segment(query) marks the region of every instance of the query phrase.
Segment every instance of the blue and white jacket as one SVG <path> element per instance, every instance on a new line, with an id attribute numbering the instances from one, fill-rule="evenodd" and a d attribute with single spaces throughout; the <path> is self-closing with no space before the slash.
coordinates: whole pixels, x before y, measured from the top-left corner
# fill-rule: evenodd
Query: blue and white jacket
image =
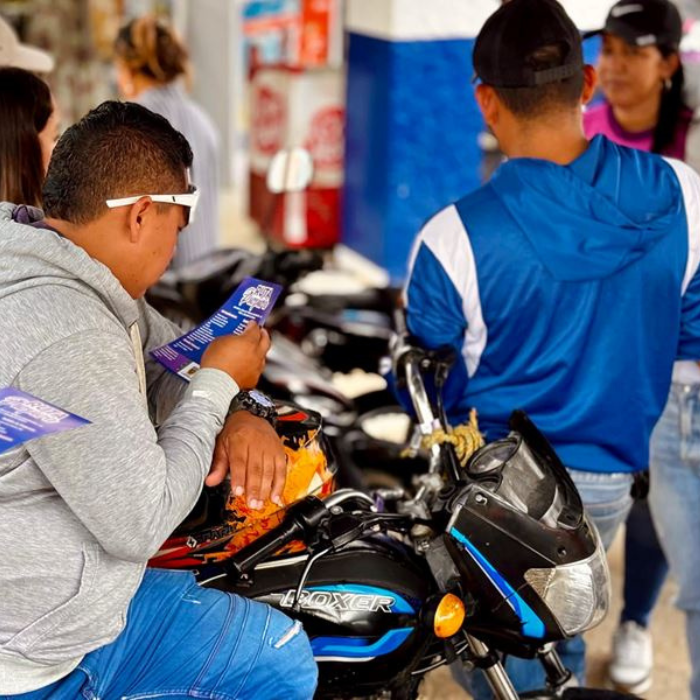
<path id="1" fill-rule="evenodd" d="M 506 435 L 508 418 L 513 409 L 524 408 L 571 468 L 603 472 L 629 472 L 647 469 L 649 436 L 666 402 L 675 359 L 700 359 L 700 177 L 685 164 L 615 145 L 604 137 L 595 137 L 584 154 L 566 167 L 538 159 L 515 159 L 503 164 L 489 183 L 438 213 L 421 231 L 413 250 L 405 293 L 408 329 L 428 347 L 453 346 L 462 359 L 450 377 L 444 397 L 452 420 L 462 420 L 472 406 L 478 410 L 480 426 L 490 440 Z"/>

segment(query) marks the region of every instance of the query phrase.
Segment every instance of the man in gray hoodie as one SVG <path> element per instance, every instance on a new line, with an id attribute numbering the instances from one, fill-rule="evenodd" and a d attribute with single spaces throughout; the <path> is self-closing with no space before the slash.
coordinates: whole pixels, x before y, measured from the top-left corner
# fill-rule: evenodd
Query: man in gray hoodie
<path id="1" fill-rule="evenodd" d="M 230 463 L 234 491 L 245 491 L 252 506 L 268 497 L 279 500 L 285 481 L 284 454 L 276 434 L 264 420 L 245 413 L 226 414 L 238 391 L 256 385 L 269 345 L 269 336 L 255 325 L 241 335 L 212 342 L 189 386 L 149 359 L 149 351 L 178 337 L 178 330 L 146 305 L 142 296 L 167 267 L 197 197 L 186 197 L 192 153 L 185 139 L 162 118 L 137 105 L 106 102 L 65 133 L 55 148 L 44 190 L 45 213 L 8 204 L 0 205 L 0 387 L 11 385 L 90 420 L 89 426 L 32 441 L 0 454 L 0 698 L 105 698 L 171 695 L 232 698 L 310 698 L 316 683 L 316 669 L 308 641 L 300 626 L 268 606 L 197 586 L 191 573 L 146 570 L 146 562 L 193 507 L 204 484 L 220 483 Z M 130 198 L 130 203 L 108 209 L 106 200 Z M 152 195 L 176 195 L 173 203 L 154 202 Z M 217 467 L 209 473 L 214 453 Z"/>

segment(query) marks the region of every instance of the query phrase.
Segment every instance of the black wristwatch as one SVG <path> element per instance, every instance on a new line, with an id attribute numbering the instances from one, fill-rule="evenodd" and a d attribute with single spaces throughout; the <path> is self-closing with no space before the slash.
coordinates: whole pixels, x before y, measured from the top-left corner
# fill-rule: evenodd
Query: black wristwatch
<path id="1" fill-rule="evenodd" d="M 262 392 L 255 390 L 250 391 L 240 391 L 232 401 L 230 411 L 234 412 L 242 410 L 267 420 L 274 428 L 277 420 L 277 410 L 272 400 Z"/>

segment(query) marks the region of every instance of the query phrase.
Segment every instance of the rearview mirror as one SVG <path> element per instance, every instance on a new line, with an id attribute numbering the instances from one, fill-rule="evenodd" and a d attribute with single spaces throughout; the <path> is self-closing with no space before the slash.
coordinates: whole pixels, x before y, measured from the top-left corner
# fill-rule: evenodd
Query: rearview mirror
<path id="1" fill-rule="evenodd" d="M 266 185 L 269 191 L 274 194 L 304 191 L 309 185 L 313 176 L 313 163 L 310 153 L 305 149 L 301 148 L 283 149 L 277 152 L 270 163 L 267 173 Z"/>

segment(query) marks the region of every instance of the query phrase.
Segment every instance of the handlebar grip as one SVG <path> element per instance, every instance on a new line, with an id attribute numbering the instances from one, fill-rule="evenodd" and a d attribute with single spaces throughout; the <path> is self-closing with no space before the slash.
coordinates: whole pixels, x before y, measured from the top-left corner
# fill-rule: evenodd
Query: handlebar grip
<path id="1" fill-rule="evenodd" d="M 293 540 L 303 535 L 303 528 L 296 518 L 286 519 L 277 527 L 261 536 L 257 539 L 227 560 L 224 565 L 227 571 L 239 577 L 251 571 L 256 565 Z"/>
<path id="2" fill-rule="evenodd" d="M 224 569 L 229 573 L 239 577 L 251 571 L 257 564 L 266 559 L 282 547 L 295 539 L 304 539 L 308 533 L 313 533 L 322 520 L 330 514 L 321 500 L 313 496 L 308 497 L 292 505 L 289 509 L 283 521 L 276 527 L 258 538 L 223 563 Z"/>

